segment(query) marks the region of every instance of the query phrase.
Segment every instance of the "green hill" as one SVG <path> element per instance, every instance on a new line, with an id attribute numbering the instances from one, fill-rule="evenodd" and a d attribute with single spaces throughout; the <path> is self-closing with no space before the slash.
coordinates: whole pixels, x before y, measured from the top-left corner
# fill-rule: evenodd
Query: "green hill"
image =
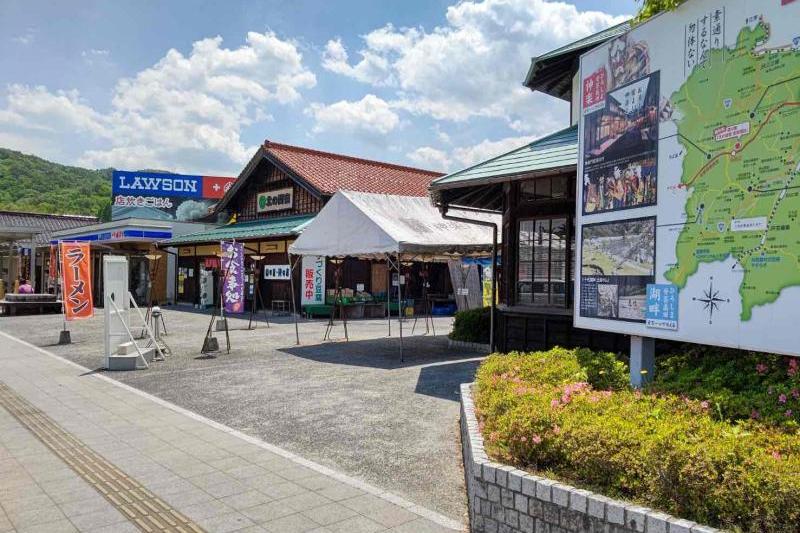
<path id="1" fill-rule="evenodd" d="M 43 213 L 93 215 L 107 221 L 110 215 L 111 195 L 111 179 L 112 169 L 92 170 L 53 163 L 32 155 L 24 154 L 16 151 L 0 148 L 0 209 L 9 210 L 22 210 Z"/>

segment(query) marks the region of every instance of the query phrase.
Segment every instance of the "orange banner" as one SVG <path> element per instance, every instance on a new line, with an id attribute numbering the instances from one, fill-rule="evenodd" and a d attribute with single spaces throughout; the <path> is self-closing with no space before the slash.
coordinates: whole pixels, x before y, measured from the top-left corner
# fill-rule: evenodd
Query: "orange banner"
<path id="1" fill-rule="evenodd" d="M 83 242 L 70 243 L 62 242 L 61 247 L 61 260 L 63 280 L 63 294 L 65 318 L 71 320 L 89 318 L 93 316 L 93 307 L 91 283 L 91 274 L 90 247 L 89 243 Z"/>

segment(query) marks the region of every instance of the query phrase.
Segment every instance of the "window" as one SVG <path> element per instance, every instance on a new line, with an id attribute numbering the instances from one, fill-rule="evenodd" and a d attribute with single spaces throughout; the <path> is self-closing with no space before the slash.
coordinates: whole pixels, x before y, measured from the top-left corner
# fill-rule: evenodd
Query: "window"
<path id="1" fill-rule="evenodd" d="M 571 271 L 573 258 L 572 246 L 568 243 L 568 219 L 564 217 L 523 220 L 519 222 L 519 254 L 517 278 L 517 304 L 566 307 L 569 301 L 568 261 Z"/>
<path id="2" fill-rule="evenodd" d="M 566 199 L 572 197 L 569 190 L 570 182 L 567 176 L 550 176 L 526 180 L 520 183 L 520 198 L 521 202 L 528 202 L 544 200 L 549 200 Z"/>

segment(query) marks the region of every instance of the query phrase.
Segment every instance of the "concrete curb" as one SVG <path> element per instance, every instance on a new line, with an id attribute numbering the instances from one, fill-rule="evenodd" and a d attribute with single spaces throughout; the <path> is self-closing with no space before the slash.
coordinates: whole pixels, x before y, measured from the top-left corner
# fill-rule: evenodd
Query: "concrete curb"
<path id="1" fill-rule="evenodd" d="M 465 349 L 478 352 L 489 354 L 491 351 L 489 344 L 476 343 L 463 341 L 453 340 L 448 338 L 448 349 Z"/>
<path id="2" fill-rule="evenodd" d="M 462 444 L 471 531 L 493 533 L 500 531 L 509 533 L 543 531 L 605 531 L 611 533 L 713 533 L 719 530 L 690 521 L 676 518 L 666 514 L 563 484 L 556 481 L 527 473 L 511 466 L 493 462 L 487 456 L 482 435 L 478 427 L 472 395 L 472 384 L 461 384 L 461 420 Z"/>

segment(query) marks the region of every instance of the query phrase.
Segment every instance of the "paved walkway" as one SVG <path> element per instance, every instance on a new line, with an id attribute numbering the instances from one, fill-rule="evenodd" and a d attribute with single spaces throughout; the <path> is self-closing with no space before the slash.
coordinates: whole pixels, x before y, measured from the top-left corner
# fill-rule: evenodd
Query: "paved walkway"
<path id="1" fill-rule="evenodd" d="M 0 532 L 65 531 L 183 531 L 358 532 L 389 531 L 415 533 L 457 531 L 463 527 L 448 518 L 221 425 L 74 364 L 6 334 L 0 332 Z"/>

